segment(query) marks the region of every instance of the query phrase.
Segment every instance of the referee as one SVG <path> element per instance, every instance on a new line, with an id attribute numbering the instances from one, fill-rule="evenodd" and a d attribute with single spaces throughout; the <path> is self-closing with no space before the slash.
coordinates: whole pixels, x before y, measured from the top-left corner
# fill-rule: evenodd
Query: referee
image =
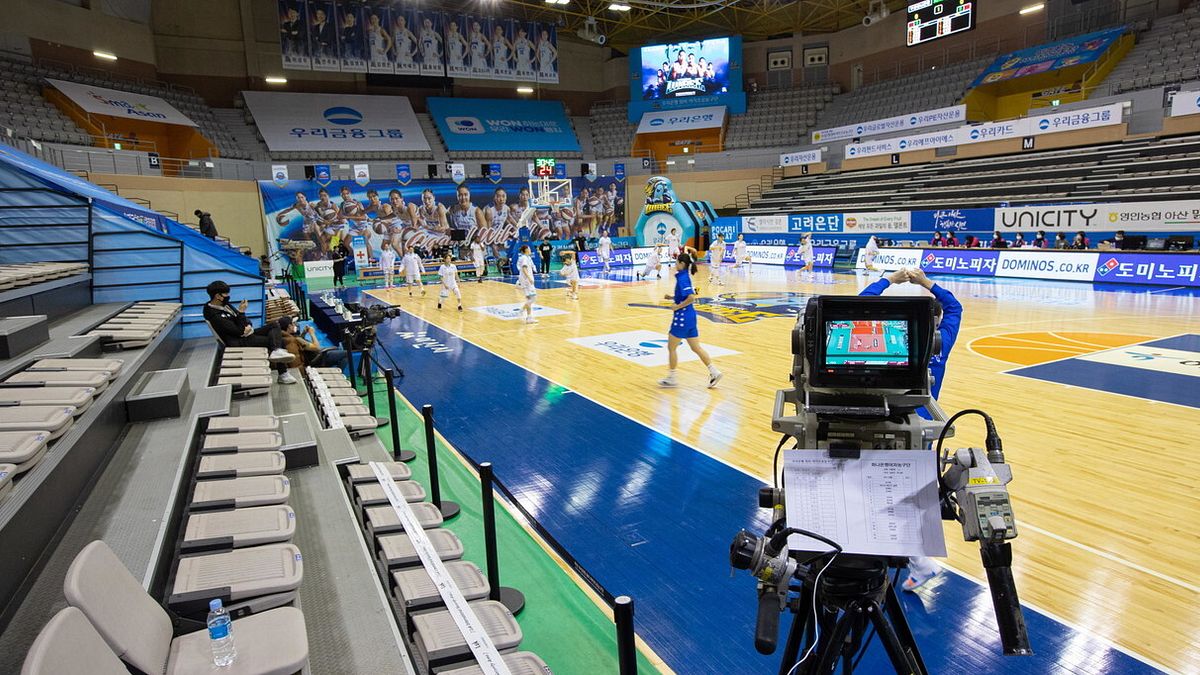
<path id="1" fill-rule="evenodd" d="M 537 250 L 539 255 L 541 272 L 544 275 L 549 275 L 551 268 L 551 259 L 553 252 L 553 246 L 549 241 L 548 237 L 544 237 L 542 241 L 538 246 Z"/>

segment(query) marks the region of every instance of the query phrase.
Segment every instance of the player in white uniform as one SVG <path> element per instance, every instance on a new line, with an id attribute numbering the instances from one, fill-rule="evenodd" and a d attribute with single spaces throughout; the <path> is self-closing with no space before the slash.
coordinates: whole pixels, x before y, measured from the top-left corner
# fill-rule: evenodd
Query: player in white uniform
<path id="1" fill-rule="evenodd" d="M 574 300 L 579 300 L 578 288 L 580 277 L 575 255 L 574 251 L 563 251 L 563 263 L 560 272 L 569 285 L 568 298 Z"/>
<path id="2" fill-rule="evenodd" d="M 457 269 L 453 262 L 452 257 L 448 252 L 443 259 L 442 264 L 438 270 L 441 283 L 441 288 L 439 292 L 438 309 L 442 309 L 442 303 L 452 292 L 457 300 L 459 312 L 463 310 L 461 295 L 461 291 L 458 284 Z"/>
<path id="3" fill-rule="evenodd" d="M 438 68 L 442 66 L 441 45 L 442 39 L 438 32 L 433 29 L 432 20 L 428 18 L 424 18 L 420 38 L 420 49 L 425 67 Z"/>
<path id="4" fill-rule="evenodd" d="M 874 261 L 879 252 L 879 248 L 874 236 L 872 234 L 864 248 L 864 265 L 867 270 L 875 271 Z"/>
<path id="5" fill-rule="evenodd" d="M 395 250 L 391 246 L 391 242 L 385 239 L 381 244 L 379 259 L 380 266 L 383 273 L 384 281 L 384 288 L 389 289 L 393 287 L 393 279 L 397 257 Z"/>
<path id="6" fill-rule="evenodd" d="M 381 24 L 380 15 L 372 12 L 369 17 L 367 31 L 370 56 L 370 61 L 374 63 L 383 63 L 388 62 L 388 54 L 392 48 L 392 40 L 387 31 Z"/>
<path id="7" fill-rule="evenodd" d="M 524 26 L 519 26 L 517 30 L 517 39 L 511 44 L 516 57 L 516 71 L 519 73 L 528 73 L 534 70 L 533 63 L 534 46 L 532 42 L 528 39 L 526 30 Z"/>
<path id="8" fill-rule="evenodd" d="M 803 269 L 807 272 L 811 273 L 813 268 L 814 258 L 814 254 L 811 233 L 805 233 L 802 237 L 800 255 L 801 259 L 804 264 Z"/>
<path id="9" fill-rule="evenodd" d="M 734 245 L 734 251 L 735 263 L 734 267 L 740 267 L 744 261 L 749 267 L 750 261 L 747 251 L 747 245 L 744 239 L 744 235 L 739 233 Z"/>
<path id="10" fill-rule="evenodd" d="M 488 39 L 482 34 L 480 25 L 477 21 L 472 23 L 472 25 L 469 41 L 471 58 L 471 68 L 473 72 L 480 72 L 488 70 L 487 54 L 490 49 Z"/>
<path id="11" fill-rule="evenodd" d="M 612 242 L 606 231 L 602 233 L 598 243 L 598 252 L 599 256 L 603 262 L 605 272 L 610 272 L 610 260 L 612 256 Z"/>
<path id="12" fill-rule="evenodd" d="M 448 33 L 446 37 L 446 46 L 448 54 L 448 65 L 453 68 L 464 68 L 467 49 L 467 43 L 456 22 L 450 21 L 447 27 Z"/>
<path id="13" fill-rule="evenodd" d="M 421 278 L 423 266 L 421 258 L 416 254 L 412 248 L 408 248 L 404 254 L 402 261 L 402 267 L 405 278 L 405 283 L 409 290 L 410 298 L 413 294 L 412 289 L 413 285 L 421 289 L 422 297 L 426 294 Z"/>
<path id="14" fill-rule="evenodd" d="M 640 280 L 647 278 L 651 272 L 655 273 L 657 279 L 661 279 L 661 274 L 659 271 L 659 265 L 661 264 L 662 244 L 656 244 L 654 248 L 650 253 L 642 270 L 636 272 L 636 278 Z"/>
<path id="15" fill-rule="evenodd" d="M 537 46 L 537 54 L 540 73 L 547 76 L 556 74 L 555 62 L 557 57 L 557 51 L 554 46 L 550 43 L 548 30 L 542 30 L 540 39 Z"/>
<path id="16" fill-rule="evenodd" d="M 711 243 L 709 251 L 709 266 L 710 270 L 709 283 L 716 283 L 716 285 L 724 285 L 724 260 L 727 250 L 727 246 L 722 234 L 718 234 L 715 240 Z"/>
<path id="17" fill-rule="evenodd" d="M 523 244 L 520 248 L 520 253 L 517 264 L 518 276 L 518 285 L 524 295 L 524 302 L 522 308 L 526 324 L 534 324 L 538 321 L 533 317 L 533 307 L 537 293 L 534 278 L 534 264 L 532 260 L 530 247 Z"/>
<path id="18" fill-rule="evenodd" d="M 483 245 L 478 241 L 474 241 L 470 247 L 472 256 L 472 260 L 475 270 L 477 282 L 481 284 L 486 273 L 486 265 L 485 250 Z"/>
<path id="19" fill-rule="evenodd" d="M 498 24 L 494 27 L 494 31 L 491 42 L 493 61 L 493 68 L 496 73 L 511 73 L 511 64 L 510 60 L 512 52 L 512 45 L 507 39 L 505 35 L 503 26 Z"/>
<path id="20" fill-rule="evenodd" d="M 409 65 L 413 64 L 413 57 L 416 53 L 417 43 L 416 37 L 407 26 L 407 19 L 402 13 L 398 13 L 395 18 L 393 30 L 393 52 L 396 64 Z"/>
<path id="21" fill-rule="evenodd" d="M 670 260 L 676 260 L 680 251 L 681 240 L 676 228 L 672 227 L 666 237 L 666 248 L 667 254 Z"/>

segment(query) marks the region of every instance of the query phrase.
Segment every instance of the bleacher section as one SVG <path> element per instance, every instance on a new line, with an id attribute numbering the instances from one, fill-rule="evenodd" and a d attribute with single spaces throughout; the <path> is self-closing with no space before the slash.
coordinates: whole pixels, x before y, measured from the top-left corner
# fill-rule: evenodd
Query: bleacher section
<path id="1" fill-rule="evenodd" d="M 609 103 L 598 103 L 592 106 L 590 113 L 591 119 L 591 132 L 594 150 L 598 158 L 626 157 L 630 154 L 637 125 L 628 122 L 628 104 L 621 102 L 611 102 Z"/>
<path id="2" fill-rule="evenodd" d="M 789 89 L 766 91 L 748 94 L 747 114 L 731 116 L 725 140 L 725 148 L 731 150 L 764 147 L 790 147 L 799 143 L 806 144 L 811 132 L 816 126 L 819 115 L 829 102 L 836 100 L 835 94 L 841 89 L 836 84 L 816 84 Z"/>
<path id="3" fill-rule="evenodd" d="M 1200 4 L 1192 4 L 1183 13 L 1158 19 L 1151 28 L 1140 35 L 1138 42 L 1108 76 L 1100 87 L 1090 94 L 1093 98 L 1118 94 L 1158 86 L 1200 80 Z"/>
<path id="4" fill-rule="evenodd" d="M 1137 140 L 1104 146 L 1024 154 L 1017 156 L 964 160 L 785 178 L 742 211 L 742 215 L 816 212 L 853 207 L 857 210 L 926 209 L 997 206 L 1002 202 L 1022 203 L 1085 201 L 1116 197 L 1121 201 L 1137 201 L 1200 198 L 1200 175 L 1193 170 L 1200 157 L 1200 135 L 1156 140 Z"/>
<path id="5" fill-rule="evenodd" d="M 988 58 L 958 63 L 945 67 L 939 67 L 906 77 L 865 86 L 834 98 L 819 117 L 817 128 L 826 129 L 865 121 L 885 118 L 921 110 L 930 110 L 953 105 L 963 96 L 967 88 L 980 72 L 992 59 Z"/>

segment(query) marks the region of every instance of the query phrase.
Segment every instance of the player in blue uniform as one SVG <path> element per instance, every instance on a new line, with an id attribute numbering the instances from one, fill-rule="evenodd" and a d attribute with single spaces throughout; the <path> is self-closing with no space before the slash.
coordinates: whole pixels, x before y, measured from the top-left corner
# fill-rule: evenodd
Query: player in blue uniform
<path id="1" fill-rule="evenodd" d="M 668 376 L 658 381 L 661 387 L 677 387 L 676 373 L 678 362 L 677 350 L 681 342 L 686 341 L 689 347 L 701 360 L 708 369 L 710 375 L 708 388 L 715 388 L 723 375 L 713 364 L 710 357 L 699 341 L 696 312 L 693 305 L 696 299 L 696 295 L 691 277 L 698 269 L 691 254 L 683 253 L 678 256 L 675 275 L 676 281 L 674 295 L 664 295 L 664 299 L 674 301 L 673 316 L 668 338 L 669 368 Z"/>
<path id="2" fill-rule="evenodd" d="M 900 269 L 882 278 L 863 289 L 859 295 L 881 295 L 892 285 L 908 282 L 924 288 L 939 302 L 936 308 L 939 333 L 941 337 L 941 351 L 932 357 L 929 366 L 933 379 L 931 394 L 935 401 L 939 396 L 946 369 L 946 362 L 955 343 L 960 328 L 962 316 L 962 306 L 952 293 L 933 282 L 920 269 Z M 942 570 L 932 559 L 925 557 L 909 558 L 909 575 L 901 587 L 906 591 L 914 591 L 939 574 Z M 917 411 L 927 418 L 927 413 L 922 409 Z"/>

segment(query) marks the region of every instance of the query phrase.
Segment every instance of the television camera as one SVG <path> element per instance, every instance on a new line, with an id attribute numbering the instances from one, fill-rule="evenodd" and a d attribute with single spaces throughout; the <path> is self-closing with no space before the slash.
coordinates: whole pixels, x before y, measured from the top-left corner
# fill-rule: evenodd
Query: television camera
<path id="1" fill-rule="evenodd" d="M 906 556 L 858 554 L 832 539 L 833 532 L 816 532 L 787 525 L 787 482 L 780 488 L 779 453 L 790 439 L 795 443 L 789 454 L 816 453 L 823 457 L 857 463 L 863 451 L 936 449 L 939 467 L 927 481 L 936 481 L 941 519 L 960 521 L 965 541 L 979 541 L 1005 655 L 1032 654 L 1010 567 L 1012 539 L 1018 535 L 1006 486 L 1013 478 L 992 419 L 980 410 L 963 410 L 948 419 L 930 394 L 929 359 L 940 351 L 936 301 L 928 297 L 821 296 L 810 299 L 792 331 L 793 387 L 776 392 L 771 428 L 782 434 L 773 465 L 773 486 L 760 490 L 759 506 L 773 510 L 772 524 L 761 537 L 743 529 L 732 541 L 730 556 L 733 567 L 748 570 L 756 578 L 759 597 L 755 641 L 758 652 L 771 655 L 776 649 L 780 613 L 789 609 L 793 615 L 779 674 L 831 673 L 841 660 L 844 672 L 851 672 L 877 633 L 896 673 L 928 673 L 894 588 Z M 982 416 L 988 429 L 984 448 L 942 453 L 942 445 L 959 417 L 971 414 Z"/>
<path id="2" fill-rule="evenodd" d="M 355 314 L 359 315 L 360 321 L 348 325 L 347 332 L 350 348 L 355 351 L 374 348 L 377 337 L 377 331 L 376 327 L 384 321 L 398 317 L 401 313 L 399 308 L 386 305 L 364 305 L 357 303 L 346 303 L 345 307 Z"/>

